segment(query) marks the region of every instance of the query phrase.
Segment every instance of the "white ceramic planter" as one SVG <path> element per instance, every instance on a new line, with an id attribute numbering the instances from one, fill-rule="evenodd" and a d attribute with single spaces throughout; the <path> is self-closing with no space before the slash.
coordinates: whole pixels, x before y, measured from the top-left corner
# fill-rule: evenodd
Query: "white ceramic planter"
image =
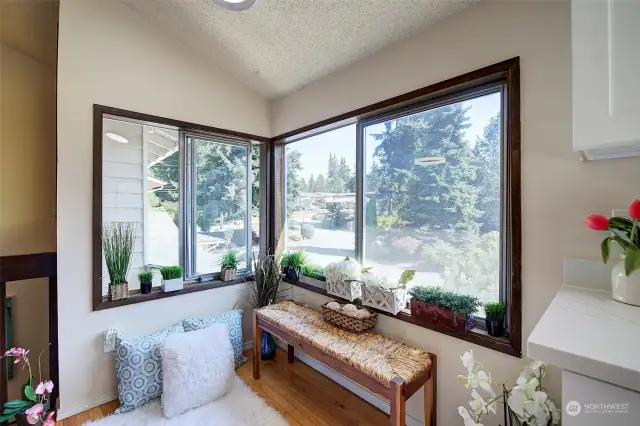
<path id="1" fill-rule="evenodd" d="M 396 289 L 388 291 L 377 287 L 362 284 L 362 305 L 374 308 L 397 315 L 402 310 L 406 308 L 407 300 L 407 293 L 405 289 Z"/>
<path id="2" fill-rule="evenodd" d="M 636 271 L 628 277 L 625 275 L 624 258 L 612 269 L 612 298 L 617 301 L 636 306 L 640 306 L 640 271 Z"/>
<path id="3" fill-rule="evenodd" d="M 361 288 L 361 283 L 358 281 L 343 281 L 339 280 L 334 282 L 327 281 L 327 293 L 350 301 L 351 303 L 356 299 L 361 298 L 362 293 Z"/>
<path id="4" fill-rule="evenodd" d="M 175 278 L 177 279 L 167 280 L 162 279 L 162 283 L 161 285 L 162 291 L 167 292 L 175 291 L 183 289 L 183 286 L 184 282 L 183 278 Z"/>

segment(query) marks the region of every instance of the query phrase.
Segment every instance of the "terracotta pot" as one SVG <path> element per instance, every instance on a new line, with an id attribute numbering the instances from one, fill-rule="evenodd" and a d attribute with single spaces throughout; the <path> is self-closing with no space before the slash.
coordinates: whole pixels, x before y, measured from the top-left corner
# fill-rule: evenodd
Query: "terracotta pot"
<path id="1" fill-rule="evenodd" d="M 412 298 L 410 303 L 411 307 L 411 315 L 423 321 L 455 331 L 461 334 L 465 334 L 475 327 L 475 318 L 471 317 L 465 318 L 464 314 L 454 314 L 453 311 Z"/>

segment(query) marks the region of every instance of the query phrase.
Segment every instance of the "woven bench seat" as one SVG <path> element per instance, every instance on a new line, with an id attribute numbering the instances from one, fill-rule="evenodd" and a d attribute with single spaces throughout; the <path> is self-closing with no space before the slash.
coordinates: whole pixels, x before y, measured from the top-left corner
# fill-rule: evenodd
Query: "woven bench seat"
<path id="1" fill-rule="evenodd" d="M 258 310 L 256 315 L 261 319 L 273 324 L 322 351 L 361 371 L 365 374 L 388 386 L 394 378 L 398 377 L 410 383 L 431 366 L 431 358 L 428 352 L 416 349 L 374 333 L 355 334 L 340 329 L 324 322 L 321 312 L 306 306 L 291 301 L 287 301 Z"/>
<path id="2" fill-rule="evenodd" d="M 293 362 L 296 349 L 320 361 L 390 402 L 391 406 L 391 426 L 404 426 L 405 401 L 424 385 L 425 416 L 427 425 L 436 426 L 436 356 L 426 351 L 414 348 L 372 332 L 356 334 L 345 331 L 324 322 L 321 312 L 290 300 L 254 311 L 254 378 L 258 380 L 260 373 L 260 329 L 269 332 L 288 342 L 288 352 L 289 362 Z"/>

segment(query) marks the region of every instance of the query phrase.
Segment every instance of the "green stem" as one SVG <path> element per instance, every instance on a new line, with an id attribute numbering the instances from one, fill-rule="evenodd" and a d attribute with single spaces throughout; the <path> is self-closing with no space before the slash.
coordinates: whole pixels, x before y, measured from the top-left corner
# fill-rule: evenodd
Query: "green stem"
<path id="1" fill-rule="evenodd" d="M 636 240 L 637 225 L 638 221 L 637 219 L 634 219 L 633 222 L 630 239 L 631 239 L 631 243 L 636 247 L 638 247 Z"/>

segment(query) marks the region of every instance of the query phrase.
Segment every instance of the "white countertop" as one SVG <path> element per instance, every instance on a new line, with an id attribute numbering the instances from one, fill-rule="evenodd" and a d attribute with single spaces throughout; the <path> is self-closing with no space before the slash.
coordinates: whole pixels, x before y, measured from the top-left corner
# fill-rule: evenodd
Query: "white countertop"
<path id="1" fill-rule="evenodd" d="M 640 392 L 640 307 L 622 304 L 611 299 L 611 293 L 606 291 L 564 285 L 560 290 L 551 304 L 538 323 L 528 339 L 527 352 L 528 357 L 558 367 Z"/>

